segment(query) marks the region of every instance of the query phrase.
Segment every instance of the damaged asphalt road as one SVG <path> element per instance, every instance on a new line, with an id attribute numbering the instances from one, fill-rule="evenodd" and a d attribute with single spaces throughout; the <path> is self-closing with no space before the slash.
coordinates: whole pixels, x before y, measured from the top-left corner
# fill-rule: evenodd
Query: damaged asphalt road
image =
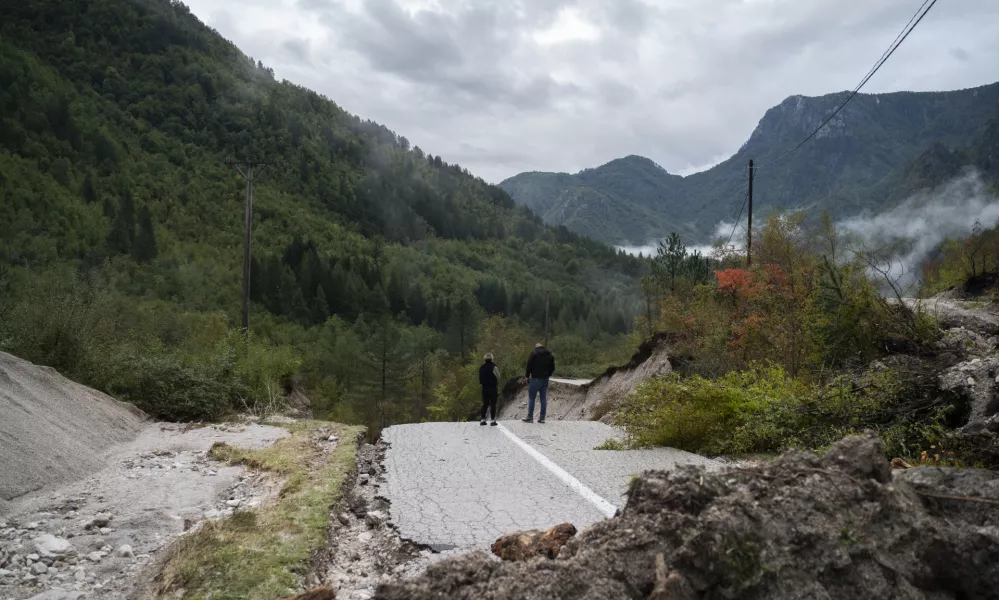
<path id="1" fill-rule="evenodd" d="M 441 551 L 487 549 L 499 536 L 519 530 L 544 529 L 569 521 L 581 529 L 614 514 L 624 503 L 624 495 L 632 478 L 647 470 L 669 470 L 680 464 L 716 466 L 710 459 L 670 448 L 630 451 L 593 450 L 609 438 L 621 437 L 617 429 L 595 421 L 551 421 L 542 425 L 507 421 L 496 427 L 483 427 L 475 423 L 429 423 L 394 426 L 383 431 L 382 438 L 387 447 L 384 463 L 384 480 L 378 494 L 390 502 L 390 519 L 403 539 Z"/>

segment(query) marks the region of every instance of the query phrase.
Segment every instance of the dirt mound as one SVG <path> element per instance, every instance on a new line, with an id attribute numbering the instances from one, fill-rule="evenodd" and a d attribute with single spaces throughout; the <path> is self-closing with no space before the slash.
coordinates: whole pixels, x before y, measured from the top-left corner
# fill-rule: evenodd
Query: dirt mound
<path id="1" fill-rule="evenodd" d="M 49 367 L 39 366 L 0 351 L 0 474 L 0 515 L 4 512 L 6 502 L 31 491 L 73 480 L 104 466 L 103 451 L 111 445 L 133 439 L 143 427 L 144 415 L 137 409 L 97 391 L 68 380 Z"/>
<path id="2" fill-rule="evenodd" d="M 674 600 L 711 598 L 848 599 L 917 598 L 999 598 L 999 474 L 983 470 L 913 469 L 891 476 L 880 439 L 871 433 L 842 439 L 822 457 L 794 450 L 761 467 L 713 472 L 690 466 L 672 473 L 646 472 L 631 488 L 627 506 L 620 516 L 598 523 L 567 544 L 556 560 L 537 559 L 526 563 L 500 563 L 480 552 L 434 565 L 422 578 L 381 586 L 376 597 L 388 600 L 406 599 L 670 598 Z"/>

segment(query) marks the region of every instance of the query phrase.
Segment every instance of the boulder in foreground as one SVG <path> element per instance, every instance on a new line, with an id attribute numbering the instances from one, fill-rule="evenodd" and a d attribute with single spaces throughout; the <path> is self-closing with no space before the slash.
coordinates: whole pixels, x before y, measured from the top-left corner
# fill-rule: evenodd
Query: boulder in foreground
<path id="1" fill-rule="evenodd" d="M 491 552 L 505 561 L 522 561 L 541 556 L 550 559 L 556 558 L 565 544 L 578 532 L 575 526 L 570 523 L 564 523 L 551 528 L 546 531 L 534 530 L 510 534 L 499 538 L 491 547 Z"/>

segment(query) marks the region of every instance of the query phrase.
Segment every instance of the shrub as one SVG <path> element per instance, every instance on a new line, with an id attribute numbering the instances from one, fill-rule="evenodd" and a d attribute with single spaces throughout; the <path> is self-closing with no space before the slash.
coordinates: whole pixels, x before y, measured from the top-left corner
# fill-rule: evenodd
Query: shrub
<path id="1" fill-rule="evenodd" d="M 629 446 L 670 446 L 694 452 L 709 454 L 777 453 L 792 447 L 821 448 L 848 434 L 870 428 L 879 431 L 885 439 L 888 450 L 893 456 L 914 457 L 932 444 L 940 444 L 944 430 L 940 425 L 946 414 L 922 415 L 912 409 L 914 390 L 893 371 L 887 369 L 871 372 L 861 378 L 839 377 L 824 385 L 811 384 L 802 378 L 792 378 L 779 366 L 770 366 L 729 373 L 715 380 L 693 375 L 684 378 L 676 373 L 642 382 L 616 415 L 616 422 L 626 429 Z"/>
<path id="2" fill-rule="evenodd" d="M 196 361 L 164 348 L 154 348 L 126 345 L 112 351 L 102 389 L 119 398 L 133 403 L 156 419 L 181 421 L 216 420 L 238 406 L 239 399 L 247 397 L 247 389 L 237 376 L 235 349 L 220 343 L 214 355 L 205 360 Z"/>

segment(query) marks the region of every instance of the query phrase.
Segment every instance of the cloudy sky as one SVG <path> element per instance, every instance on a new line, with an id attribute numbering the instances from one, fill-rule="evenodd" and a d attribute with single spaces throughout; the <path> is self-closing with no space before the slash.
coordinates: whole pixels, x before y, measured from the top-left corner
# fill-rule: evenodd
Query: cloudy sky
<path id="1" fill-rule="evenodd" d="M 349 111 L 384 124 L 423 148 L 494 183 L 525 170 L 574 171 L 629 154 L 646 155 L 673 173 L 689 174 L 731 156 L 746 139 L 765 110 L 792 94 L 818 95 L 853 88 L 899 32 L 923 0 L 241 0 L 185 0 L 194 13 L 253 57 L 274 69 L 277 76 L 321 92 Z M 999 0 L 941 0 L 864 91 L 943 90 L 976 86 L 999 80 Z"/>

